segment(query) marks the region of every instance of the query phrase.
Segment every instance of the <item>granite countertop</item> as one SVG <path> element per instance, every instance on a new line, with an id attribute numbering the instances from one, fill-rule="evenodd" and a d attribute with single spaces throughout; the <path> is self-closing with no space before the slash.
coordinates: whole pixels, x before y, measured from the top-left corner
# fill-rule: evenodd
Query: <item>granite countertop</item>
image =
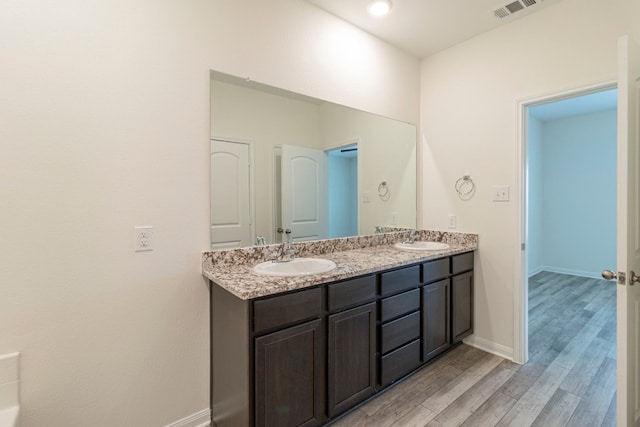
<path id="1" fill-rule="evenodd" d="M 444 233 L 438 241 L 448 241 L 450 246 L 447 250 L 429 251 L 409 251 L 395 248 L 389 240 L 402 241 L 404 235 L 400 233 L 388 233 L 392 234 L 401 234 L 385 239 L 381 244 L 352 249 L 313 254 L 298 252 L 297 256 L 311 257 L 329 259 L 337 264 L 337 268 L 327 273 L 301 276 L 290 276 L 284 277 L 261 275 L 253 272 L 252 267 L 259 262 L 274 257 L 263 254 L 263 259 L 240 259 L 237 254 L 222 261 L 216 260 L 216 256 L 226 256 L 225 251 L 211 251 L 203 253 L 203 262 L 202 275 L 241 299 L 247 300 L 350 278 L 380 271 L 471 251 L 477 249 L 477 235 L 464 234 L 464 238 L 448 239 Z M 270 248 L 276 248 L 280 245 L 270 245 Z"/>

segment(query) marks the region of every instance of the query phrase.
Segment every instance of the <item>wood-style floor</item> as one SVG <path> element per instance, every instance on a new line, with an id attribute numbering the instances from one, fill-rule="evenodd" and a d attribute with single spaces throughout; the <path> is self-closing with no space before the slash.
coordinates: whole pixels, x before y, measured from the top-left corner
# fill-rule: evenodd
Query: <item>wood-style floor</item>
<path id="1" fill-rule="evenodd" d="M 544 272 L 529 279 L 529 362 L 522 366 L 466 345 L 461 345 L 385 393 L 334 423 L 333 427 L 376 426 L 512 426 L 516 427 L 537 426 L 615 426 L 615 284 L 601 280 Z"/>

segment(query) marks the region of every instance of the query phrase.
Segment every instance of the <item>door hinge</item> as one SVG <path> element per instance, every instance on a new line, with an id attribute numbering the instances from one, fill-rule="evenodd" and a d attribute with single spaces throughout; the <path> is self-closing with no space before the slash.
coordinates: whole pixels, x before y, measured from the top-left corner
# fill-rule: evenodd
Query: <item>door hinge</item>
<path id="1" fill-rule="evenodd" d="M 618 275 L 618 284 L 625 285 L 626 281 L 626 273 L 624 272 L 618 272 L 617 277 Z"/>
<path id="2" fill-rule="evenodd" d="M 524 251 L 525 249 L 525 243 L 521 243 L 521 250 Z"/>

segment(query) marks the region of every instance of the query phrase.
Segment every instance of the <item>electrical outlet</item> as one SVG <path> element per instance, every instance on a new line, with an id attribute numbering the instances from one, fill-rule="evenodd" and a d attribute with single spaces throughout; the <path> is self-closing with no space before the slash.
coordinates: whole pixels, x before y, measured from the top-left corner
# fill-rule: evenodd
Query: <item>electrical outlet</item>
<path id="1" fill-rule="evenodd" d="M 452 214 L 451 213 L 448 217 L 448 228 L 451 229 L 456 229 L 457 225 L 457 216 Z"/>
<path id="2" fill-rule="evenodd" d="M 509 201 L 509 186 L 493 186 L 493 196 L 492 200 L 495 201 Z"/>
<path id="3" fill-rule="evenodd" d="M 362 203 L 370 203 L 370 193 L 368 192 L 363 192 L 362 195 Z"/>
<path id="4" fill-rule="evenodd" d="M 153 245 L 152 247 L 153 239 L 153 231 L 152 226 L 135 226 L 134 229 L 134 248 L 136 252 L 143 251 L 149 251 L 153 250 Z"/>
<path id="5" fill-rule="evenodd" d="M 391 217 L 391 225 L 397 225 L 398 213 L 396 212 L 392 212 Z"/>

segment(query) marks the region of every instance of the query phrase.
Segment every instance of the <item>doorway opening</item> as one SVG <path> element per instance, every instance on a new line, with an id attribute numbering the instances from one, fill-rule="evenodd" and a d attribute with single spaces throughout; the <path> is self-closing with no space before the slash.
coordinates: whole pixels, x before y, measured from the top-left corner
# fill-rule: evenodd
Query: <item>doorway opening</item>
<path id="1" fill-rule="evenodd" d="M 600 278 L 600 270 L 616 263 L 617 90 L 613 83 L 603 85 L 521 103 L 522 122 L 521 223 L 522 243 L 519 275 L 521 286 L 516 292 L 516 316 L 522 323 L 516 326 L 514 360 L 544 367 L 557 361 L 560 368 L 555 376 L 557 393 L 569 393 L 576 407 L 573 416 L 579 416 L 582 407 L 593 407 L 594 403 L 588 399 L 590 389 L 597 388 L 605 405 L 598 415 L 602 421 L 615 416 L 616 292 L 616 286 Z"/>
<path id="2" fill-rule="evenodd" d="M 327 151 L 328 185 L 328 196 L 329 238 L 334 238 L 348 236 L 355 236 L 359 234 L 358 225 L 358 147 L 357 143 L 333 149 Z"/>
<path id="3" fill-rule="evenodd" d="M 527 107 L 526 135 L 527 207 L 527 275 L 530 277 L 542 271 L 599 279 L 602 266 L 616 265 L 616 150 L 617 90 L 614 88 L 602 91 L 534 105 Z"/>

